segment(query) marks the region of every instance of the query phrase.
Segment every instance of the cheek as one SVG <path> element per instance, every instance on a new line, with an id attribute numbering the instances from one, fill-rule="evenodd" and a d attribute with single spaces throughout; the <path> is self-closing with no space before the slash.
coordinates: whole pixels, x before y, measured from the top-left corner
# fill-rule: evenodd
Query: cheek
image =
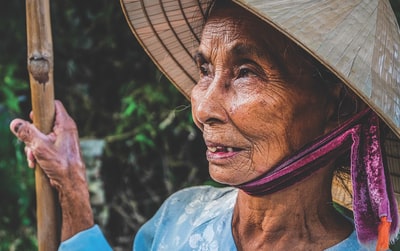
<path id="1" fill-rule="evenodd" d="M 295 108 L 293 112 L 293 119 L 292 128 L 289 132 L 292 139 L 297 149 L 308 143 L 324 133 L 325 129 L 327 125 L 327 119 L 330 115 L 329 114 L 327 99 L 323 93 L 318 94 L 310 92 L 302 95 L 299 97 L 307 97 L 307 99 L 301 98 L 296 102 L 297 106 Z"/>
<path id="2" fill-rule="evenodd" d="M 258 99 L 251 102 L 247 102 L 234 106 L 233 105 L 229 111 L 231 120 L 242 134 L 251 141 L 254 146 L 265 150 L 268 145 L 275 145 L 270 147 L 277 147 L 277 145 L 287 141 L 286 132 L 288 129 L 288 122 L 291 119 L 283 115 L 285 114 L 276 98 L 273 102 L 265 99 Z"/>
<path id="3" fill-rule="evenodd" d="M 266 171 L 293 151 L 297 147 L 297 143 L 291 138 L 291 132 L 295 123 L 294 118 L 295 108 L 288 97 L 279 93 L 275 92 L 273 96 L 269 92 L 260 95 L 259 98 L 255 98 L 249 101 L 238 103 L 230 108 L 229 112 L 232 120 L 236 127 L 252 144 L 252 152 L 251 156 L 253 165 L 253 170 L 257 172 L 262 173 Z"/>
<path id="4" fill-rule="evenodd" d="M 235 97 L 235 102 L 233 102 L 229 109 L 229 116 L 238 129 L 252 138 L 263 138 L 278 135 L 282 133 L 290 120 L 291 109 L 287 108 L 291 106 L 285 101 L 285 97 L 276 92 L 271 95 L 272 91 L 261 91 L 263 92 L 255 93 L 241 97 Z"/>

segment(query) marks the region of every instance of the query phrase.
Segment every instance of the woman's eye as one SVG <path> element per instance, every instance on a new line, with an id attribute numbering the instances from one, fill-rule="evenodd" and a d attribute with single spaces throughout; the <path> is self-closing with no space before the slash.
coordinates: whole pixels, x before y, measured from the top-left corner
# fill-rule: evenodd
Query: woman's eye
<path id="1" fill-rule="evenodd" d="M 200 73 L 203 75 L 208 75 L 208 68 L 206 64 L 204 64 L 200 66 Z"/>
<path id="2" fill-rule="evenodd" d="M 208 76 L 209 74 L 209 65 L 206 63 L 204 63 L 200 65 L 199 68 L 201 76 Z"/>
<path id="3" fill-rule="evenodd" d="M 256 75 L 253 71 L 248 68 L 241 68 L 240 70 L 239 68 L 238 78 L 248 77 L 250 76 L 254 76 Z"/>

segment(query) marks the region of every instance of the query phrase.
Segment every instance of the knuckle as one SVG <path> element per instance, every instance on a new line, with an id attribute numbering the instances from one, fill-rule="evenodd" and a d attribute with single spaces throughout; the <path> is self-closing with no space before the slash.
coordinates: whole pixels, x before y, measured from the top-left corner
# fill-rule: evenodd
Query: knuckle
<path id="1" fill-rule="evenodd" d="M 31 141 L 32 135 L 32 129 L 25 125 L 21 125 L 17 133 L 17 137 L 22 141 L 26 143 L 29 143 Z"/>
<path id="2" fill-rule="evenodd" d="M 50 153 L 47 147 L 46 147 L 42 144 L 36 144 L 33 150 L 33 153 L 36 158 L 40 160 L 49 159 L 50 155 L 49 153 Z"/>

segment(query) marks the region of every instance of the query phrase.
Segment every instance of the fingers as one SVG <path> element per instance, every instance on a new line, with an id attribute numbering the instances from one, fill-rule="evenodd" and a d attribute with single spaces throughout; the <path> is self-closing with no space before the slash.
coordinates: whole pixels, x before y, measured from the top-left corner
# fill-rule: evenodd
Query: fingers
<path id="1" fill-rule="evenodd" d="M 16 137 L 26 145 L 25 152 L 29 167 L 33 168 L 38 163 L 49 178 L 51 182 L 57 189 L 61 189 L 61 184 L 68 184 L 72 180 L 67 177 L 84 176 L 84 164 L 80 155 L 79 142 L 79 138 L 75 122 L 71 119 L 61 102 L 55 101 L 55 118 L 53 131 L 46 135 L 41 132 L 31 123 L 25 120 L 19 119 L 14 119 L 10 124 L 10 130 Z M 31 112 L 31 118 L 33 117 Z"/>
<path id="2" fill-rule="evenodd" d="M 62 103 L 56 99 L 55 104 L 55 116 L 54 129 L 53 129 L 56 134 L 63 130 L 76 130 L 76 125 L 73 119 L 70 117 Z"/>
<path id="3" fill-rule="evenodd" d="M 10 129 L 13 134 L 21 141 L 25 143 L 26 145 L 30 146 L 35 140 L 40 139 L 42 139 L 46 136 L 40 132 L 35 126 L 27 121 L 20 119 L 14 119 L 10 124 Z"/>
<path id="4" fill-rule="evenodd" d="M 25 146 L 25 153 L 27 158 L 28 166 L 28 167 L 33 168 L 34 168 L 36 164 L 36 160 L 31 149 L 30 148 Z"/>
<path id="5" fill-rule="evenodd" d="M 13 134 L 21 141 L 28 145 L 30 145 L 32 141 L 35 137 L 36 132 L 39 133 L 33 125 L 27 121 L 20 119 L 14 119 L 10 124 L 10 129 Z"/>
<path id="6" fill-rule="evenodd" d="M 55 103 L 55 111 L 56 121 L 57 119 L 58 118 L 64 120 L 71 120 L 71 118 L 63 105 L 59 100 L 56 100 Z"/>
<path id="7" fill-rule="evenodd" d="M 56 112 L 59 112 L 67 114 L 67 112 L 64 106 L 61 101 L 57 100 L 55 100 L 55 104 Z"/>
<path id="8" fill-rule="evenodd" d="M 11 133 L 12 131 L 15 135 L 17 133 L 24 122 L 27 122 L 20 119 L 13 119 L 15 120 L 11 121 L 10 126 Z"/>
<path id="9" fill-rule="evenodd" d="M 33 146 L 37 146 L 45 137 L 46 136 L 39 131 L 38 131 L 35 126 L 27 121 L 20 119 L 14 119 L 10 124 L 10 129 L 13 134 L 15 134 L 19 140 L 25 143 L 25 152 L 27 159 L 28 165 L 30 168 L 34 168 L 36 163 L 36 159 L 35 158 L 31 147 Z"/>

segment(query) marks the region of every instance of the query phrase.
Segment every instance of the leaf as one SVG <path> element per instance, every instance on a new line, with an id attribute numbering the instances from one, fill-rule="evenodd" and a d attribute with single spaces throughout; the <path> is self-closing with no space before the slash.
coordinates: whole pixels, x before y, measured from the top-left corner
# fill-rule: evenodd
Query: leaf
<path id="1" fill-rule="evenodd" d="M 127 107 L 123 110 L 122 115 L 125 118 L 131 116 L 136 109 L 137 111 L 138 106 L 135 101 L 131 98 L 130 97 L 126 99 L 124 99 L 124 103 L 127 103 Z"/>
<path id="2" fill-rule="evenodd" d="M 147 146 L 153 147 L 155 146 L 153 141 L 144 134 L 139 134 L 135 136 L 135 141 L 139 143 L 141 143 Z"/>

